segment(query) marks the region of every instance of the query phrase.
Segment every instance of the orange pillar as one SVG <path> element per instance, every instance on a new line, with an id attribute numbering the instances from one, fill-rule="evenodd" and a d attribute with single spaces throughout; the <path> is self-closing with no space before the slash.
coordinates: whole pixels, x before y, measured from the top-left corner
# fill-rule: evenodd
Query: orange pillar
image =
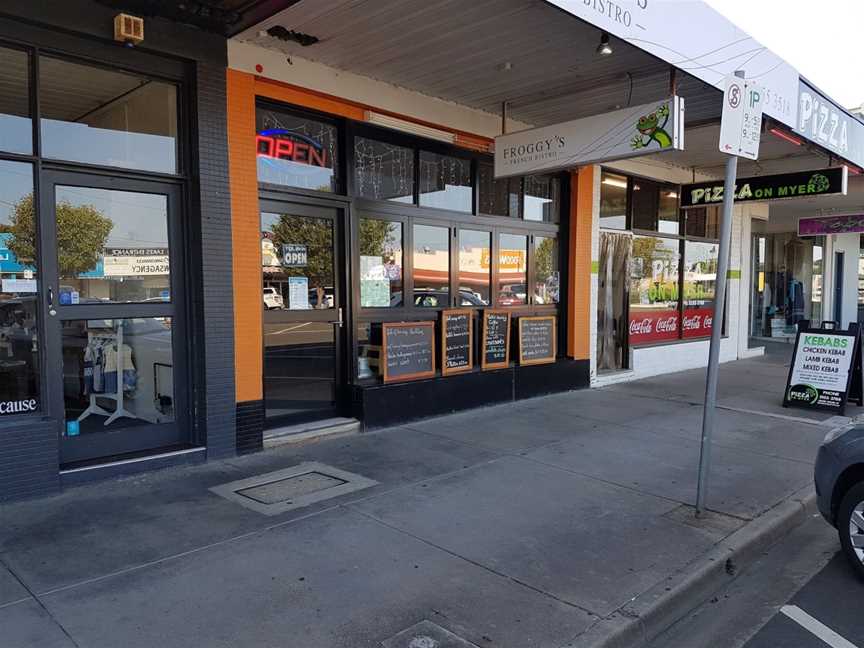
<path id="1" fill-rule="evenodd" d="M 253 75 L 229 69 L 227 73 L 227 115 L 232 224 L 234 309 L 235 331 L 235 372 L 236 396 L 238 403 L 263 399 L 263 332 L 260 216 L 259 212 L 255 141 L 255 79 Z"/>
<path id="2" fill-rule="evenodd" d="M 570 299 L 568 305 L 568 322 L 567 355 L 573 359 L 588 360 L 591 354 L 590 340 L 592 266 L 593 192 L 596 167 L 587 166 L 571 172 L 570 228 L 569 239 L 569 272 Z"/>

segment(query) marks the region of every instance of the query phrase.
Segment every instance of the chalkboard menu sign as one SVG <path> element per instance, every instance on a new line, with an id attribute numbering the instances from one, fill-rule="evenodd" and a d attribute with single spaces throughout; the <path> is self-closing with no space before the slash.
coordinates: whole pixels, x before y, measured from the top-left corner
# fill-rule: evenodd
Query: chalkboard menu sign
<path id="1" fill-rule="evenodd" d="M 810 327 L 807 322 L 802 322 L 797 335 L 795 349 L 786 386 L 783 405 L 837 411 L 840 415 L 844 414 L 847 401 L 851 398 L 862 404 L 864 397 L 861 390 L 861 362 L 860 331 L 858 323 L 850 324 L 849 330 L 838 330 L 833 322 L 826 322 L 820 327 Z"/>
<path id="2" fill-rule="evenodd" d="M 407 323 L 382 323 L 382 347 L 380 365 L 384 383 L 435 376 L 435 322 L 409 322 Z"/>
<path id="3" fill-rule="evenodd" d="M 518 317 L 519 359 L 521 365 L 545 364 L 554 362 L 556 358 L 556 316 L 540 316 L 536 317 Z"/>
<path id="4" fill-rule="evenodd" d="M 508 310 L 485 310 L 483 314 L 481 364 L 482 370 L 505 368 L 509 366 L 510 354 L 510 331 L 511 315 Z"/>
<path id="5" fill-rule="evenodd" d="M 469 310 L 444 310 L 441 315 L 442 374 L 445 375 L 467 371 L 473 369 L 473 312 Z"/>

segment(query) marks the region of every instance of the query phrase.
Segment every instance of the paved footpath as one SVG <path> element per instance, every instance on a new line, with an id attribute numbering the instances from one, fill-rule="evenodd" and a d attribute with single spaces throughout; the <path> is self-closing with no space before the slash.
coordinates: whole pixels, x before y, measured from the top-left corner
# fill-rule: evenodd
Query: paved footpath
<path id="1" fill-rule="evenodd" d="M 516 648 L 608 645 L 613 634 L 623 642 L 635 631 L 650 637 L 667 616 L 684 613 L 668 597 L 682 591 L 699 603 L 693 584 L 735 572 L 732 549 L 784 527 L 776 522 L 810 497 L 814 454 L 827 429 L 826 416 L 778 407 L 786 372 L 784 355 L 724 364 L 709 506 L 713 514 L 698 522 L 693 516 L 704 371 L 694 371 L 597 390 L 581 391 L 443 417 L 380 432 L 283 447 L 258 454 L 71 489 L 56 497 L 0 507 L 0 644 L 5 648 L 229 647 L 302 648 L 457 646 Z M 280 471 L 266 482 L 289 477 L 292 467 L 316 461 L 315 474 L 261 489 L 246 481 L 229 489 L 247 494 L 225 498 L 210 489 Z"/>

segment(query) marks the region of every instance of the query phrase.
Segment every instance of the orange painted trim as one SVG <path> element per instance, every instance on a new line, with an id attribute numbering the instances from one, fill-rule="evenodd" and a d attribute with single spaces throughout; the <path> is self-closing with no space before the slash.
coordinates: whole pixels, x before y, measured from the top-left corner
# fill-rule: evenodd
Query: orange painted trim
<path id="1" fill-rule="evenodd" d="M 255 142 L 255 81 L 253 75 L 228 69 L 227 74 L 227 127 L 229 162 L 229 184 L 231 194 L 235 353 L 235 390 L 238 403 L 263 399 L 263 312 L 260 223 Z"/>
<path id="2" fill-rule="evenodd" d="M 571 288 L 571 293 L 568 308 L 567 356 L 576 359 L 590 359 L 591 286 L 592 282 L 591 268 L 593 219 L 593 192 L 596 167 L 588 166 L 571 172 L 570 228 L 568 269 Z"/>

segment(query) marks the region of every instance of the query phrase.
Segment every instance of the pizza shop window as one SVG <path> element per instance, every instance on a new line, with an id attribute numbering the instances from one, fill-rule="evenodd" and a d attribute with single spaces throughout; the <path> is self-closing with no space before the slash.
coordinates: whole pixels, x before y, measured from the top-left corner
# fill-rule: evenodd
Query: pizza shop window
<path id="1" fill-rule="evenodd" d="M 643 179 L 634 179 L 632 183 L 631 203 L 632 221 L 633 229 L 644 230 L 666 234 L 675 235 L 679 234 L 679 228 L 678 187 L 674 185 L 667 185 Z"/>
<path id="2" fill-rule="evenodd" d="M 336 125 L 289 111 L 259 105 L 256 109 L 256 153 L 258 182 L 274 184 L 325 192 L 338 192 L 340 187 L 338 149 L 338 130 Z"/>
<path id="3" fill-rule="evenodd" d="M 675 340 L 679 338 L 680 324 L 680 292 L 679 288 L 680 240 L 648 236 L 634 236 L 631 262 L 629 332 L 630 344 L 643 344 Z"/>

